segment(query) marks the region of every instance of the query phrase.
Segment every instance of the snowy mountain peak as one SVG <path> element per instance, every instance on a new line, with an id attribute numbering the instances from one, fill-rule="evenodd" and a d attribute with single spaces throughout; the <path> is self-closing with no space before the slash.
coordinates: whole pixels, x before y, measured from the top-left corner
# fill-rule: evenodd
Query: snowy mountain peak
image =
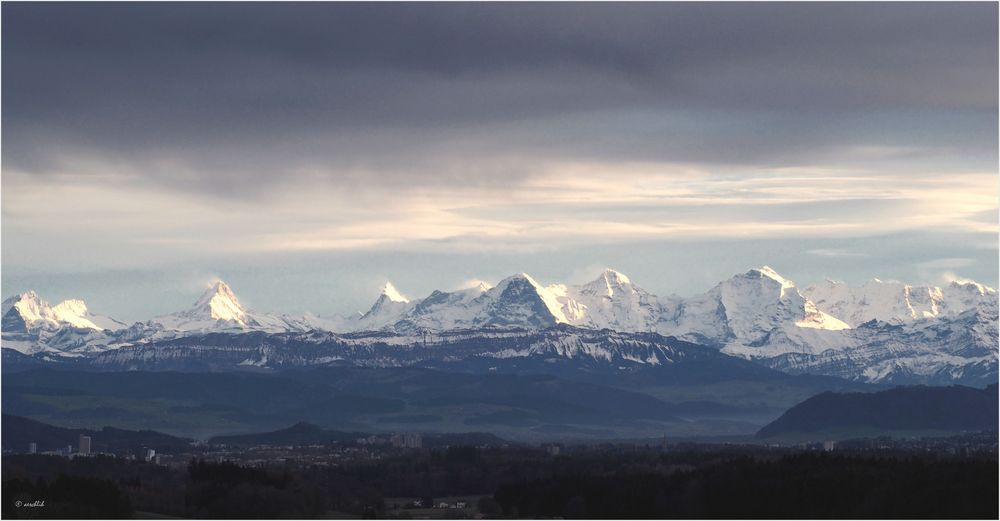
<path id="1" fill-rule="evenodd" d="M 943 288 L 938 289 L 942 300 L 941 308 L 944 314 L 957 314 L 966 310 L 986 306 L 994 310 L 997 304 L 997 290 L 970 280 L 962 280 L 960 281 L 953 281 Z"/>
<path id="2" fill-rule="evenodd" d="M 232 289 L 224 281 L 217 281 L 198 299 L 194 306 L 186 310 L 156 317 L 143 324 L 135 324 L 140 330 L 146 328 L 147 334 L 157 339 L 175 338 L 179 335 L 195 333 L 251 330 L 275 332 L 308 330 L 315 327 L 307 319 L 263 312 L 248 310 L 239 301 Z"/>
<path id="3" fill-rule="evenodd" d="M 194 306 L 199 307 L 209 304 L 214 297 L 221 296 L 230 296 L 235 297 L 231 289 L 224 281 L 218 280 L 211 284 L 208 289 L 205 290 L 196 302 Z"/>
<path id="4" fill-rule="evenodd" d="M 381 294 L 393 302 L 404 303 L 408 303 L 410 299 L 408 299 L 399 292 L 391 282 L 386 282 L 381 291 Z"/>
<path id="5" fill-rule="evenodd" d="M 783 277 L 770 267 L 765 265 L 758 268 L 754 268 L 748 271 L 745 275 L 752 278 L 767 278 L 779 283 L 782 287 L 787 288 L 794 287 L 794 283 L 791 281 Z"/>
<path id="6" fill-rule="evenodd" d="M 20 294 L 16 294 L 8 298 L 3 301 L 3 311 L 7 311 L 16 303 L 22 300 L 41 300 L 37 293 L 33 290 L 29 290 Z"/>
<path id="7" fill-rule="evenodd" d="M 954 280 L 949 283 L 949 287 L 963 290 L 970 293 L 977 293 L 982 296 L 992 295 L 996 293 L 996 289 L 978 283 L 972 280 L 966 280 Z"/>
<path id="8" fill-rule="evenodd" d="M 861 287 L 872 288 L 894 288 L 901 291 L 911 287 L 904 283 L 894 280 L 885 280 L 878 278 L 872 278 L 863 283 Z"/>
<path id="9" fill-rule="evenodd" d="M 32 290 L 7 299 L 2 303 L 3 315 L 3 332 L 35 332 L 43 330 L 55 331 L 65 327 L 88 329 L 99 331 L 106 329 L 116 330 L 125 327 L 124 323 L 109 317 L 95 314 L 89 311 L 84 301 L 77 299 L 66 300 L 54 306 L 43 300 Z"/>
<path id="10" fill-rule="evenodd" d="M 660 309 L 660 304 L 655 296 L 634 285 L 627 276 L 612 269 L 605 269 L 597 279 L 579 286 L 552 285 L 550 289 L 563 305 L 563 311 L 570 324 L 594 328 L 636 331 L 651 331 L 655 329 Z"/>
<path id="11" fill-rule="evenodd" d="M 487 282 L 480 280 L 474 282 L 472 286 L 468 286 L 464 289 L 469 290 L 473 290 L 480 293 L 483 293 L 491 289 L 493 286 Z"/>
<path id="12" fill-rule="evenodd" d="M 503 279 L 498 283 L 497 287 L 514 281 L 525 281 L 535 286 L 540 286 L 540 284 L 533 278 L 525 272 L 520 272 L 507 277 Z"/>
<path id="13" fill-rule="evenodd" d="M 875 320 L 892 324 L 901 324 L 929 318 L 955 315 L 969 309 L 975 308 L 985 301 L 995 299 L 996 291 L 971 281 L 954 282 L 943 288 L 923 285 L 910 285 L 902 282 L 873 278 L 858 286 L 851 286 L 842 282 L 828 280 L 807 289 L 802 293 L 814 302 L 818 308 L 839 318 L 853 327 Z"/>
<path id="14" fill-rule="evenodd" d="M 229 286 L 224 282 L 220 280 L 212 285 L 198 300 L 191 311 L 192 315 L 207 316 L 213 320 L 224 320 L 231 321 L 247 326 L 247 313 Z"/>
<path id="15" fill-rule="evenodd" d="M 416 303 L 412 303 L 395 288 L 391 282 L 386 282 L 382 289 L 378 298 L 369 310 L 360 317 L 359 322 L 364 329 L 375 329 L 390 326 L 400 319 L 414 307 Z"/>
<path id="16" fill-rule="evenodd" d="M 602 274 L 601 278 L 610 283 L 619 284 L 630 284 L 631 280 L 627 276 L 622 273 L 608 267 Z"/>
<path id="17" fill-rule="evenodd" d="M 530 287 L 535 292 L 542 296 L 550 294 L 549 290 L 544 287 L 530 275 L 522 272 L 510 276 L 503 279 L 491 290 L 499 294 L 504 292 L 508 287 L 515 286 L 521 287 L 524 286 Z"/>
<path id="18" fill-rule="evenodd" d="M 11 297 L 3 301 L 3 314 L 5 315 L 14 309 L 24 321 L 28 323 L 45 318 L 49 316 L 49 307 L 47 303 L 41 300 L 37 293 L 31 289 L 25 292 Z"/>
<path id="19" fill-rule="evenodd" d="M 631 282 L 629 278 L 623 274 L 612 269 L 606 269 L 597 279 L 581 286 L 580 291 L 585 294 L 610 298 L 614 298 L 616 293 L 628 292 L 631 288 Z"/>
<path id="20" fill-rule="evenodd" d="M 776 330 L 784 328 L 792 329 L 841 330 L 850 327 L 836 318 L 825 313 L 812 302 L 801 294 L 792 281 L 786 279 L 765 265 L 734 276 L 720 283 L 707 292 L 672 304 L 666 314 L 663 328 L 696 341 L 720 344 L 736 341 L 752 344 L 760 341 Z"/>
<path id="21" fill-rule="evenodd" d="M 488 319 L 487 323 L 523 325 L 519 320 L 525 320 L 529 323 L 548 324 L 569 322 L 563 312 L 562 307 L 555 294 L 524 272 L 507 277 L 483 295 L 491 302 L 487 313 L 493 313 L 497 316 Z"/>
<path id="22" fill-rule="evenodd" d="M 128 326 L 123 322 L 104 315 L 95 314 L 89 310 L 85 302 L 79 299 L 70 299 L 62 302 L 51 308 L 53 317 L 60 322 L 69 324 L 74 327 L 98 330 L 116 330 Z"/>
<path id="23" fill-rule="evenodd" d="M 81 315 L 86 314 L 88 310 L 85 301 L 78 299 L 68 299 L 52 307 L 53 310 L 62 313 Z"/>
<path id="24" fill-rule="evenodd" d="M 2 306 L 2 327 L 4 332 L 25 332 L 42 327 L 57 327 L 58 323 L 53 316 L 52 311 L 48 303 L 42 300 L 32 289 L 23 293 L 15 295 L 3 301 Z"/>
<path id="25" fill-rule="evenodd" d="M 99 330 L 103 328 L 87 318 L 88 310 L 84 301 L 77 299 L 70 299 L 62 302 L 51 308 L 53 317 L 60 321 L 71 324 L 76 327 L 86 328 Z"/>

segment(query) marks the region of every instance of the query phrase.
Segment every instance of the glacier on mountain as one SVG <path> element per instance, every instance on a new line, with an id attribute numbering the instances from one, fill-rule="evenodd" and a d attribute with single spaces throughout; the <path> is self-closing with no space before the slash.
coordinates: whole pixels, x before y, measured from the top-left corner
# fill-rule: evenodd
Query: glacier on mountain
<path id="1" fill-rule="evenodd" d="M 847 324 L 817 309 L 816 305 L 801 294 L 792 282 L 782 277 L 769 267 L 765 266 L 735 276 L 718 284 L 706 293 L 685 299 L 673 299 L 664 306 L 658 330 L 663 333 L 711 345 L 724 345 L 735 342 L 754 346 L 777 329 L 796 330 L 801 328 L 836 331 L 849 328 Z"/>
<path id="2" fill-rule="evenodd" d="M 935 286 L 914 286 L 899 282 L 873 279 L 856 288 L 842 282 L 827 280 L 803 290 L 803 294 L 823 309 L 854 327 L 873 320 L 899 324 L 926 318 L 955 315 L 976 307 L 986 300 L 997 300 L 996 290 L 973 282 L 952 282 L 943 288 Z"/>

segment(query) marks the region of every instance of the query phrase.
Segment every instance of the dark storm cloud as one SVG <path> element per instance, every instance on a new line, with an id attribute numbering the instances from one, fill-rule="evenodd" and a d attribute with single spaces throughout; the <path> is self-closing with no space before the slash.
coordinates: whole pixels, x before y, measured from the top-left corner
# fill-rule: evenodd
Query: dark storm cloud
<path id="1" fill-rule="evenodd" d="M 903 147 L 961 144 L 966 152 L 996 157 L 997 4 L 960 4 L 402 4 L 8 3 L 3 5 L 3 157 L 6 167 L 31 173 L 59 169 L 76 158 L 97 159 L 194 189 L 239 179 L 254 184 L 312 167 L 335 169 L 342 181 L 363 184 L 369 179 L 426 179 L 428 172 L 452 182 L 489 183 L 503 166 L 483 167 L 483 176 L 469 165 L 513 154 L 539 158 L 622 158 L 696 162 L 791 163 L 830 154 L 878 135 L 884 144 Z M 451 174 L 439 162 L 453 159 L 459 164 Z"/>

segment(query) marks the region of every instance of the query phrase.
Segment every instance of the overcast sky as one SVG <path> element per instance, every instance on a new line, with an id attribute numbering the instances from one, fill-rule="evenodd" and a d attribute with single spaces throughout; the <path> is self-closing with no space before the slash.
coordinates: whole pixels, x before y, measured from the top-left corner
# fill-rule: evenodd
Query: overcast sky
<path id="1" fill-rule="evenodd" d="M 213 277 L 225 278 L 245 301 L 263 310 L 328 314 L 367 308 L 387 279 L 410 297 L 525 271 L 545 282 L 582 282 L 613 266 L 656 294 L 693 294 L 754 265 L 768 264 L 804 286 L 827 277 L 857 283 L 873 277 L 934 284 L 962 276 L 997 286 L 998 252 L 997 3 L 789 4 L 397 4 L 3 3 L 2 295 L 34 288 L 51 301 L 80 296 L 96 309 L 133 321 L 188 306 Z"/>

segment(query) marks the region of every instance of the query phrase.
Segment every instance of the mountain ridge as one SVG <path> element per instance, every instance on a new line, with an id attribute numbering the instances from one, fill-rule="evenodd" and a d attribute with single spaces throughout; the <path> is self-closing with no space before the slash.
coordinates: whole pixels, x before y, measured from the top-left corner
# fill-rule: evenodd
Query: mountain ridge
<path id="1" fill-rule="evenodd" d="M 114 330 L 77 327 L 71 317 L 93 316 L 82 301 L 68 301 L 52 308 L 31 291 L 5 301 L 3 346 L 28 355 L 91 356 L 105 351 L 211 333 L 240 334 L 257 330 L 266 334 L 377 331 L 415 343 L 431 334 L 462 329 L 489 337 L 496 328 L 546 330 L 560 325 L 628 333 L 656 333 L 703 345 L 786 372 L 821 374 L 868 381 L 962 381 L 995 378 L 997 354 L 997 291 L 972 282 L 954 283 L 945 288 L 907 285 L 875 279 L 856 289 L 831 280 L 804 290 L 765 265 L 730 277 L 701 294 L 685 298 L 669 296 L 662 299 L 638 286 L 626 275 L 607 268 L 595 280 L 580 285 L 542 284 L 526 273 L 513 274 L 492 287 L 485 284 L 449 292 L 438 290 L 421 299 L 407 299 L 390 283 L 386 283 L 371 310 L 354 318 L 322 319 L 314 316 L 294 317 L 245 309 L 229 286 L 217 280 L 190 308 Z M 848 318 L 844 321 L 826 311 L 824 306 Z"/>
<path id="2" fill-rule="evenodd" d="M 833 436 L 837 432 L 848 433 L 839 435 L 850 437 L 850 430 L 873 429 L 884 431 L 904 431 L 937 430 L 944 431 L 995 430 L 998 422 L 998 387 L 994 384 L 982 389 L 961 386 L 937 387 L 918 386 L 900 387 L 873 393 L 839 393 L 828 391 L 812 397 L 792 407 L 781 416 L 758 431 L 757 438 L 772 438 L 789 435 L 818 437 Z"/>

